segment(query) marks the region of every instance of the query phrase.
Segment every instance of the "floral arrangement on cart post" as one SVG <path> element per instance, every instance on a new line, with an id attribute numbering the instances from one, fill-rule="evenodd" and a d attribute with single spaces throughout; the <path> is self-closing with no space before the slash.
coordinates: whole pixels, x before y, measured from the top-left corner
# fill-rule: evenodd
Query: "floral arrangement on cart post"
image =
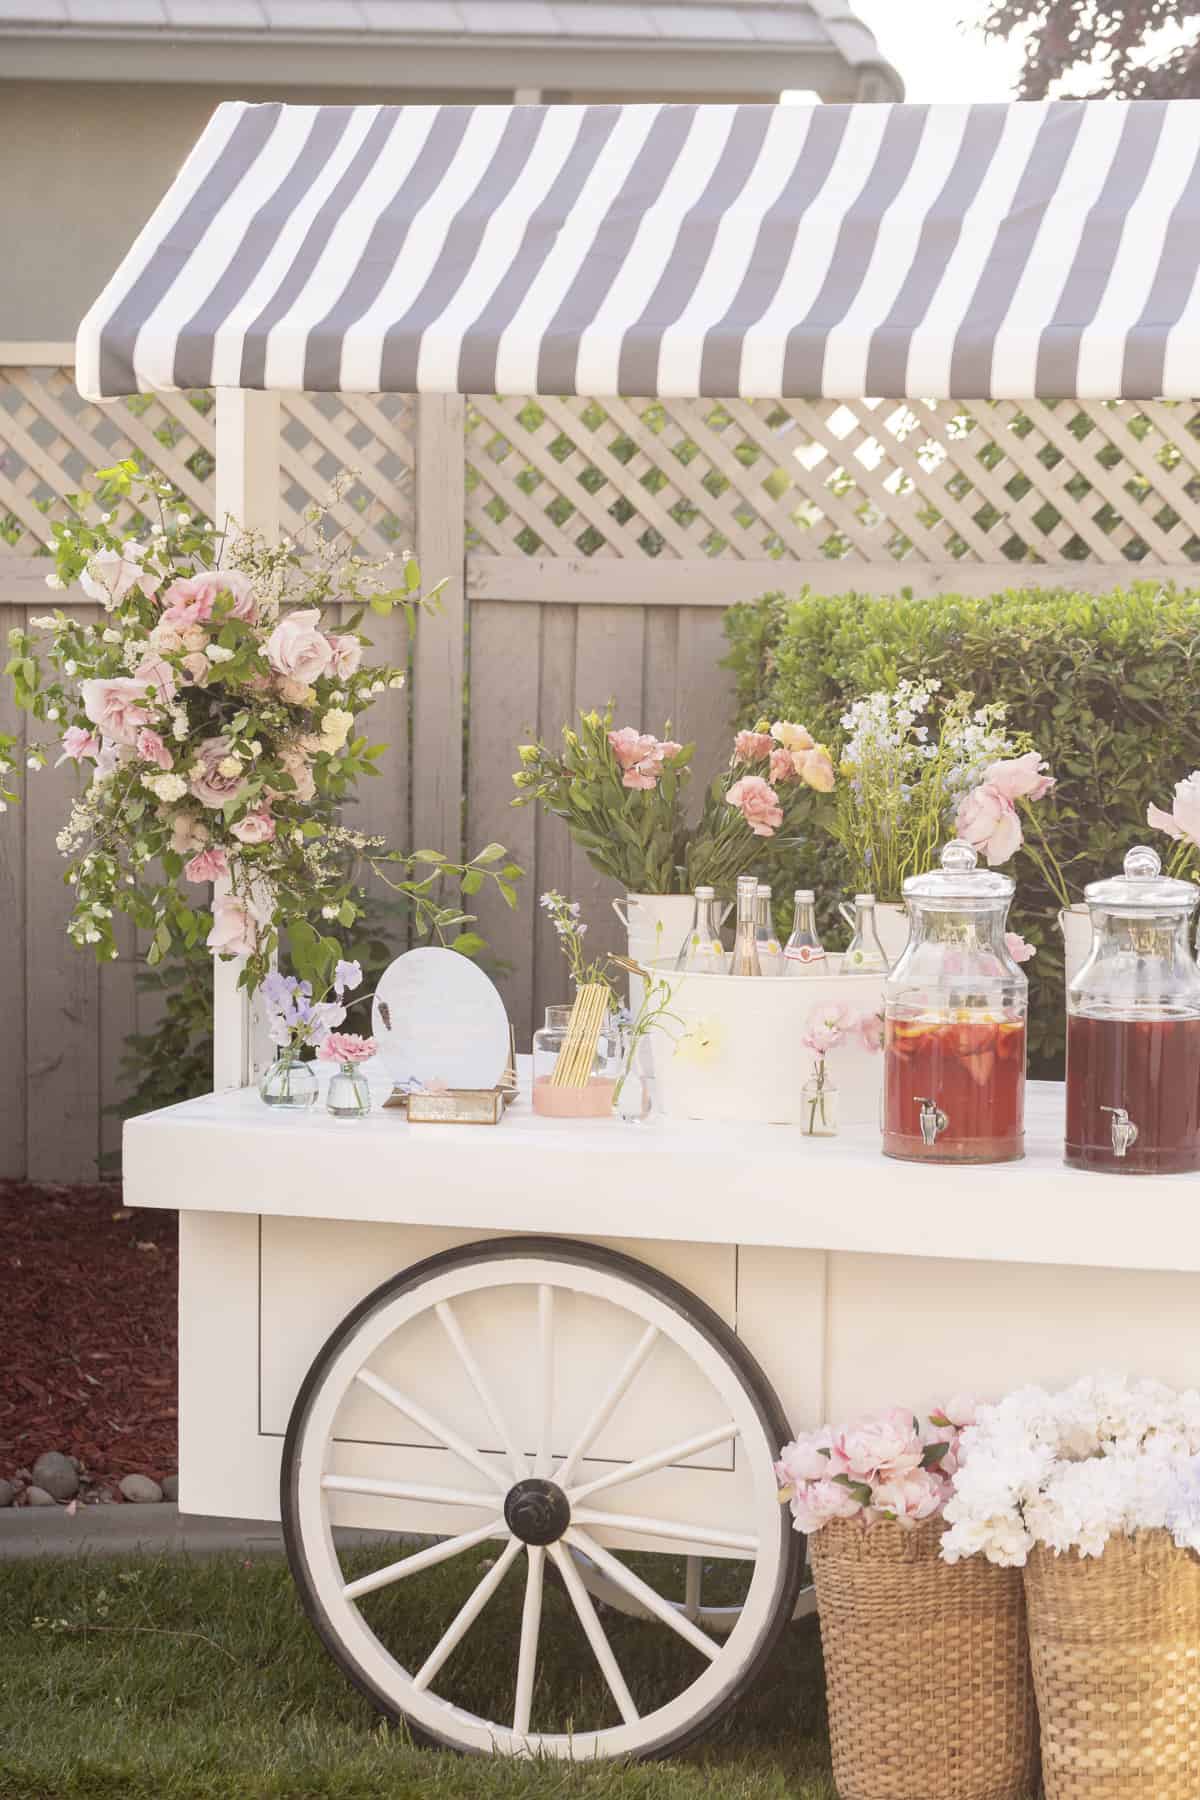
<path id="1" fill-rule="evenodd" d="M 121 913 L 149 935 L 149 964 L 204 941 L 217 956 L 245 958 L 239 980 L 251 993 L 267 985 L 277 1045 L 295 1063 L 303 1049 L 332 1042 L 345 1069 L 362 1060 L 364 1040 L 333 1032 L 352 984 L 343 943 L 319 927 L 322 921 L 351 929 L 363 916 L 368 871 L 407 901 L 418 930 L 472 954 L 481 943 L 449 886 L 469 897 L 490 881 L 511 907 L 521 870 L 496 843 L 463 864 L 430 849 L 404 853 L 327 817 L 363 778 L 375 777 L 386 744 L 371 744 L 359 720 L 377 696 L 405 684 L 405 670 L 371 661 L 364 621 L 402 607 L 409 619 L 435 603 L 411 557 L 401 559 L 399 585 L 387 585 L 391 559 L 369 563 L 340 535 L 325 533 L 329 507 L 309 509 L 302 534 L 276 543 L 233 527 L 222 537 L 184 506 L 171 484 L 127 461 L 99 473 L 100 491 L 71 497 L 71 519 L 54 523 L 52 590 L 78 585 L 105 613 L 97 624 L 64 607 L 9 634 L 8 674 L 17 703 L 50 732 L 25 747 L 29 769 L 70 760 L 91 774 L 57 838 L 75 894 L 68 935 L 103 961 L 118 957 L 113 921 Z M 131 505 L 142 525 L 137 537 L 113 525 L 118 503 Z M 286 944 L 296 976 L 270 978 L 280 945 Z M 0 737 L 1 776 L 11 771 L 16 739 Z M 211 910 L 196 904 L 196 889 L 214 888 Z M 17 798 L 10 779 L 2 798 Z"/>

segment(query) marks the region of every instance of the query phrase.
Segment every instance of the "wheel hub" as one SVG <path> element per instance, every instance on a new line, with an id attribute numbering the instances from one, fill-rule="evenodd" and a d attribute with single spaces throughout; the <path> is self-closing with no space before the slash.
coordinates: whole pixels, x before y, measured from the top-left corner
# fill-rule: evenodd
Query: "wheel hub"
<path id="1" fill-rule="evenodd" d="M 504 1517 L 509 1529 L 516 1538 L 528 1545 L 544 1546 L 558 1541 L 568 1528 L 571 1518 L 570 1504 L 564 1491 L 551 1480 L 534 1477 L 519 1481 L 509 1490 L 504 1503 Z"/>

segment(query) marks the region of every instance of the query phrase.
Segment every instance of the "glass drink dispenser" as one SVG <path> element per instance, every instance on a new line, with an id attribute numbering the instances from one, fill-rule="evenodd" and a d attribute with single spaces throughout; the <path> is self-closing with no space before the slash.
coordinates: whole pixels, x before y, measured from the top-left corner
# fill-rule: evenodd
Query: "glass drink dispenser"
<path id="1" fill-rule="evenodd" d="M 907 879 L 902 886 L 911 924 L 909 943 L 885 983 L 884 1153 L 895 1158 L 959 1164 L 1015 1160 L 1023 1156 L 1027 997 L 1027 979 L 1009 953 L 1004 930 L 1015 886 L 1011 877 L 978 867 L 975 848 L 957 840 L 944 847 L 939 870 Z"/>
<path id="2" fill-rule="evenodd" d="M 1190 943 L 1190 923 L 1200 897 L 1195 884 L 1162 876 L 1160 857 L 1151 847 L 1138 846 L 1126 855 L 1123 875 L 1091 884 L 1085 891 L 1093 932 L 1091 955 L 1068 988 L 1066 1162 L 1074 1166 L 1117 1173 L 1172 1173 L 1200 1169 L 1200 975 Z"/>

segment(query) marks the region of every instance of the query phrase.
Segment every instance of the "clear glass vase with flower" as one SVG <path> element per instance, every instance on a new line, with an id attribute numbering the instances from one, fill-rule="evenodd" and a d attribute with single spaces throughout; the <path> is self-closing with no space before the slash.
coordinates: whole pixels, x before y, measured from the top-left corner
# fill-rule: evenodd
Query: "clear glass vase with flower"
<path id="1" fill-rule="evenodd" d="M 358 962 L 339 958 L 323 991 L 314 999 L 313 982 L 273 970 L 263 979 L 262 994 L 269 1036 L 277 1056 L 260 1081 L 259 1092 L 265 1105 L 305 1111 L 318 1099 L 317 1077 L 309 1053 L 319 1053 L 326 1041 L 346 1019 L 348 1006 L 370 997 L 358 994 L 349 1002 L 345 999 L 362 985 L 362 968 Z"/>

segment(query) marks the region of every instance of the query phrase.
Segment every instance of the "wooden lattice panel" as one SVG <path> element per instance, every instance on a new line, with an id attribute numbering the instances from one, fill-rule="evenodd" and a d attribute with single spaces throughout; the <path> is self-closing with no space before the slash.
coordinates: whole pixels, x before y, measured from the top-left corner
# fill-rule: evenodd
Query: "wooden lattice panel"
<path id="1" fill-rule="evenodd" d="M 479 556 L 836 560 L 886 565 L 1019 562 L 1182 563 L 1200 560 L 1200 413 L 1179 403 L 977 403 L 516 400 L 477 396 L 470 401 L 467 429 L 467 514 L 472 552 Z"/>
<path id="2" fill-rule="evenodd" d="M 132 454 L 168 478 L 198 515 L 213 518 L 215 507 L 215 404 L 211 390 L 143 396 L 102 408 L 80 399 L 70 369 L 0 367 L 0 547 L 27 556 L 40 554 L 50 539 L 50 523 L 66 515 L 66 496 L 92 485 L 93 472 Z M 286 531 L 299 531 L 306 507 L 326 501 L 334 479 L 352 470 L 356 476 L 331 515 L 331 528 L 345 531 L 370 558 L 406 549 L 413 539 L 414 424 L 411 399 L 399 395 L 360 396 L 290 394 L 284 396 L 281 441 L 281 521 Z M 132 521 L 132 508 L 123 504 L 117 516 L 123 525 Z"/>

